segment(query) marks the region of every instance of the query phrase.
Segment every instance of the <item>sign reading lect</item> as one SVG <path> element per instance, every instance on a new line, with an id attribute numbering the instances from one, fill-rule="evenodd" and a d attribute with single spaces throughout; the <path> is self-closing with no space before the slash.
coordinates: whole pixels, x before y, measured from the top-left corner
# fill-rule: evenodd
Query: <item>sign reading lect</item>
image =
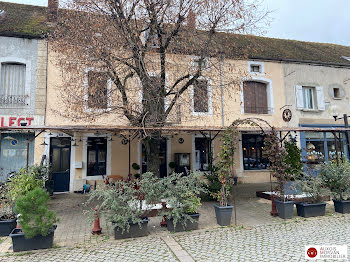
<path id="1" fill-rule="evenodd" d="M 32 122 L 34 119 L 34 117 L 7 117 L 9 118 L 4 117 L 0 117 L 0 127 L 20 127 L 23 125 L 20 125 L 26 123 L 25 127 L 26 126 L 31 126 Z"/>

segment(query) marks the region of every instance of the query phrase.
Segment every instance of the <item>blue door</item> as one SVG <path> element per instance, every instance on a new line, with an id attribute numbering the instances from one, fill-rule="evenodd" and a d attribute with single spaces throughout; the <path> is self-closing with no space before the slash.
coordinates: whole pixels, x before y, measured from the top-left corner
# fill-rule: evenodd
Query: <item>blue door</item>
<path id="1" fill-rule="evenodd" d="M 50 160 L 52 176 L 54 183 L 54 192 L 64 192 L 69 191 L 70 177 L 70 158 L 71 138 L 51 138 L 50 143 Z"/>

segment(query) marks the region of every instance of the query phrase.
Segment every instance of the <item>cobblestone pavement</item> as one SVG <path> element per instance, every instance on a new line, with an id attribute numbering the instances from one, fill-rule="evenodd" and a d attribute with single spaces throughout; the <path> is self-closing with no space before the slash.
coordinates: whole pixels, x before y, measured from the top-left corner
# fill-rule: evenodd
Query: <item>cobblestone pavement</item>
<path id="1" fill-rule="evenodd" d="M 87 244 L 71 247 L 55 248 L 48 250 L 26 252 L 14 254 L 9 252 L 0 256 L 0 261 L 130 261 L 248 261 L 294 261 L 304 261 L 304 245 L 330 244 L 345 245 L 350 245 L 350 215 L 335 215 L 313 218 L 296 218 L 287 221 L 268 225 L 262 225 L 247 227 L 234 227 L 207 229 L 190 232 L 171 234 L 167 232 L 162 232 L 142 238 L 118 241 L 99 237 Z"/>
<path id="2" fill-rule="evenodd" d="M 262 225 L 244 229 L 224 228 L 220 229 L 189 233 L 173 237 L 180 245 L 183 249 L 189 253 L 195 261 L 304 261 L 304 253 L 305 245 L 324 245 L 329 244 L 346 245 L 350 246 L 350 215 L 336 215 L 330 216 L 304 219 L 300 217 L 284 223 L 269 225 Z M 348 249 L 348 256 L 350 260 L 350 254 Z"/>

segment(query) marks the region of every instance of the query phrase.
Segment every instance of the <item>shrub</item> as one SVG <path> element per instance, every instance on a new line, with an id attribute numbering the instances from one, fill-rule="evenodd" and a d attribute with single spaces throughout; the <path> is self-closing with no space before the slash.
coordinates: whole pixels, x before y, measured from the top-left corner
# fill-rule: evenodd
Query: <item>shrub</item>
<path id="1" fill-rule="evenodd" d="M 46 170 L 45 172 L 43 167 L 33 166 L 28 169 L 23 168 L 18 171 L 14 177 L 10 178 L 7 184 L 7 196 L 8 200 L 15 202 L 18 197 L 23 195 L 37 187 L 43 188 L 45 184 L 46 174 Z"/>
<path id="2" fill-rule="evenodd" d="M 324 184 L 329 190 L 333 198 L 333 199 L 341 201 L 348 199 L 350 196 L 350 163 L 346 161 L 342 162 L 342 161 L 337 162 L 335 161 L 330 161 L 321 166 L 319 175 Z"/>
<path id="3" fill-rule="evenodd" d="M 200 201 L 199 194 L 206 191 L 203 185 L 202 174 L 199 172 L 192 172 L 186 176 L 179 174 L 174 173 L 164 178 L 163 177 L 164 188 L 164 192 L 163 197 L 167 200 L 167 204 L 171 207 L 167 211 L 163 212 L 168 218 L 173 219 L 174 227 L 178 222 L 185 226 L 188 221 L 192 222 L 191 214 L 197 213 L 198 209 L 200 206 Z"/>
<path id="4" fill-rule="evenodd" d="M 298 184 L 303 192 L 307 194 L 307 196 L 310 200 L 311 203 L 317 203 L 322 201 L 322 197 L 326 195 L 328 195 L 329 191 L 325 188 L 324 184 L 320 176 L 315 175 L 311 174 L 304 174 L 304 175 L 300 181 L 298 181 Z"/>
<path id="5" fill-rule="evenodd" d="M 19 218 L 19 222 L 24 233 L 26 238 L 31 238 L 40 235 L 45 236 L 49 234 L 51 229 L 53 229 L 56 218 L 55 212 L 48 210 L 49 195 L 45 190 L 37 186 L 36 188 L 28 192 L 24 195 L 18 197 L 15 204 L 15 212 L 21 214 Z"/>

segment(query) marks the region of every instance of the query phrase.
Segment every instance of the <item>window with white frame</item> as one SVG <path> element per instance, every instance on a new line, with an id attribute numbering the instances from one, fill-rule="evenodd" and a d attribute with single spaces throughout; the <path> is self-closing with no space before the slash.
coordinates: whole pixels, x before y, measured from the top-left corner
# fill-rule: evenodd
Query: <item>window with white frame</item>
<path id="1" fill-rule="evenodd" d="M 298 85 L 295 90 L 296 100 L 296 105 L 297 109 L 304 110 L 317 110 L 321 111 L 325 110 L 325 103 L 323 87 L 319 86 L 312 86 L 306 85 L 304 86 Z"/>
<path id="2" fill-rule="evenodd" d="M 26 65 L 18 63 L 1 63 L 0 89 L 0 106 L 25 106 L 26 104 L 25 86 L 26 78 Z"/>
<path id="3" fill-rule="evenodd" d="M 203 113 L 208 113 L 209 111 L 209 100 L 208 85 L 208 81 L 205 79 L 198 79 L 200 80 L 196 80 L 193 86 L 193 108 L 194 112 Z"/>
<path id="4" fill-rule="evenodd" d="M 252 74 L 262 74 L 266 73 L 264 71 L 264 62 L 252 61 L 248 61 L 248 72 Z"/>
<path id="5" fill-rule="evenodd" d="M 107 109 L 108 105 L 108 78 L 107 73 L 103 72 L 88 71 L 88 96 L 87 102 L 89 108 L 98 109 Z"/>
<path id="6" fill-rule="evenodd" d="M 315 88 L 313 87 L 304 87 L 303 85 L 302 89 L 303 93 L 303 105 L 304 109 L 315 109 Z"/>

